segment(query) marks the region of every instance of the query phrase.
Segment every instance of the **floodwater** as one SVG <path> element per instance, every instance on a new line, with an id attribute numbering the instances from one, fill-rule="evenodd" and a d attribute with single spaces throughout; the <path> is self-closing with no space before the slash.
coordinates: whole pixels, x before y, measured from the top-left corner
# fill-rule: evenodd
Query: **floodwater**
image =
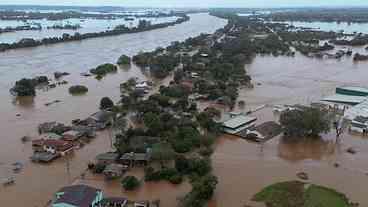
<path id="1" fill-rule="evenodd" d="M 300 27 L 311 28 L 323 31 L 331 31 L 338 32 L 342 31 L 349 34 L 356 32 L 359 33 L 363 33 L 367 34 L 368 32 L 367 23 L 349 23 L 343 22 L 339 23 L 335 22 L 305 22 L 296 21 L 292 22 L 283 22 L 281 23 L 286 23 L 292 25 L 296 27 Z"/>
<path id="2" fill-rule="evenodd" d="M 74 18 L 63 20 L 52 21 L 44 19 L 40 20 L 33 20 L 28 23 L 35 24 L 40 24 L 44 29 L 40 30 L 18 31 L 14 32 L 0 33 L 0 43 L 10 43 L 17 42 L 24 38 L 28 38 L 39 39 L 51 37 L 61 37 L 64 33 L 68 34 L 73 35 L 77 32 L 81 34 L 106 31 L 106 30 L 110 30 L 119 25 L 124 25 L 129 28 L 136 27 L 140 20 L 146 20 L 151 21 L 152 24 L 156 24 L 176 21 L 179 17 L 172 17 L 145 18 L 135 18 L 131 21 L 128 21 L 123 18 L 119 19 L 82 19 L 78 19 Z M 23 26 L 26 24 L 24 22 L 15 20 L 0 20 L 0 28 Z M 46 28 L 56 25 L 62 26 L 67 24 L 75 25 L 78 24 L 82 27 L 76 30 L 54 29 L 48 29 Z"/>
<path id="3" fill-rule="evenodd" d="M 1 119 L 0 130 L 2 134 L 0 140 L 0 179 L 11 175 L 11 164 L 18 161 L 24 163 L 24 170 L 19 174 L 15 175 L 16 185 L 7 187 L 0 186 L 0 195 L 1 205 L 18 207 L 29 206 L 44 206 L 57 189 L 74 181 L 86 168 L 88 161 L 92 160 L 99 153 L 111 150 L 109 132 L 103 132 L 93 141 L 80 150 L 76 151 L 69 161 L 69 168 L 66 160 L 59 160 L 49 165 L 42 165 L 31 163 L 28 158 L 32 154 L 31 143 L 22 144 L 20 138 L 25 135 L 37 138 L 36 128 L 38 124 L 47 121 L 57 121 L 68 123 L 75 118 L 84 118 L 98 110 L 99 99 L 107 95 L 117 102 L 119 98 L 119 84 L 132 77 L 137 77 L 142 80 L 148 79 L 142 71 L 133 65 L 132 67 L 119 69 L 118 73 L 107 76 L 99 82 L 92 77 L 85 78 L 78 75 L 100 64 L 110 62 L 115 62 L 121 54 L 134 55 L 141 51 L 150 51 L 160 46 L 165 48 L 173 41 L 182 41 L 187 38 L 197 36 L 202 33 L 212 33 L 226 24 L 226 20 L 221 19 L 204 14 L 193 14 L 190 21 L 170 27 L 146 32 L 101 38 L 90 39 L 80 42 L 75 42 L 8 51 L 0 54 L 0 96 L 2 101 L 0 105 Z M 15 99 L 9 94 L 9 90 L 16 80 L 25 77 L 31 77 L 39 75 L 47 75 L 51 78 L 54 71 L 63 71 L 72 73 L 64 79 L 70 83 L 47 91 L 37 91 L 37 96 L 33 99 Z M 89 90 L 88 94 L 84 96 L 72 96 L 68 94 L 68 87 L 73 84 L 82 84 L 88 86 Z M 61 102 L 47 107 L 43 104 L 59 99 Z M 144 191 L 140 196 L 143 200 L 146 194 L 149 198 L 150 191 Z M 166 192 L 161 192 L 161 197 L 165 198 Z M 168 191 L 173 190 L 166 184 Z M 175 202 L 176 198 L 168 201 Z M 159 183 L 157 189 L 162 188 Z M 165 206 L 174 206 L 170 203 Z M 185 192 L 181 190 L 176 193 Z M 16 114 L 20 114 L 19 118 Z"/>
<path id="4" fill-rule="evenodd" d="M 313 140 L 301 142 L 294 142 L 286 141 L 279 137 L 273 139 L 263 145 L 252 143 L 232 136 L 224 136 L 219 139 L 213 157 L 214 173 L 218 176 L 219 182 L 213 202 L 217 206 L 242 206 L 250 203 L 252 196 L 266 186 L 273 183 L 297 179 L 296 175 L 299 171 L 308 173 L 311 182 L 333 188 L 345 194 L 354 202 L 358 202 L 363 206 L 368 206 L 368 201 L 366 194 L 368 179 L 368 166 L 366 162 L 368 158 L 368 139 L 366 138 L 345 133 L 337 143 L 335 132 L 323 136 L 323 140 Z M 368 74 L 367 68 L 368 64 L 364 62 L 353 63 L 352 58 L 346 57 L 340 60 L 332 59 L 317 59 L 309 58 L 299 55 L 293 57 L 283 57 L 261 56 L 256 57 L 252 64 L 246 65 L 247 72 L 253 79 L 254 89 L 241 89 L 239 100 L 244 100 L 246 104 L 244 112 L 264 104 L 307 104 L 314 101 L 318 101 L 321 97 L 333 94 L 336 86 L 347 85 L 368 86 L 365 78 Z M 278 117 L 274 115 L 270 106 L 254 114 L 258 119 L 258 123 L 272 120 L 277 121 Z M 345 151 L 350 147 L 356 148 L 359 152 L 353 156 Z M 359 52 L 364 53 L 364 47 L 352 48 Z M 335 163 L 341 164 L 337 169 L 334 165 Z"/>
<path id="5" fill-rule="evenodd" d="M 0 160 L 4 176 L 7 172 L 6 167 L 17 161 L 25 162 L 25 170 L 16 176 L 17 181 L 16 185 L 0 189 L 0 199 L 4 205 L 19 207 L 28 205 L 43 206 L 58 188 L 70 183 L 84 183 L 102 188 L 107 195 L 126 196 L 132 199 L 145 200 L 161 199 L 164 207 L 176 207 L 177 199 L 191 189 L 188 183 L 173 187 L 167 183 L 150 183 L 143 186 L 136 192 L 129 193 L 123 192 L 117 182 L 106 183 L 98 177 L 88 176 L 84 179 L 77 178 L 84 170 L 88 161 L 98 153 L 110 150 L 109 132 L 101 132 L 94 141 L 80 150 L 76 151 L 72 157 L 59 160 L 49 165 L 41 165 L 30 163 L 27 158 L 31 153 L 30 143 L 22 144 L 19 138 L 25 135 L 36 135 L 35 128 L 39 122 L 56 120 L 68 123 L 72 119 L 86 117 L 97 109 L 100 98 L 107 95 L 118 101 L 119 94 L 118 84 L 135 75 L 141 79 L 147 78 L 142 71 L 134 66 L 129 69 L 121 69 L 117 74 L 108 76 L 101 81 L 90 78 L 82 78 L 78 74 L 104 62 L 114 62 L 122 53 L 133 55 L 142 50 L 152 50 L 158 46 L 165 46 L 175 40 L 183 40 L 190 36 L 195 36 L 203 32 L 212 32 L 225 25 L 226 21 L 203 14 L 195 14 L 190 21 L 176 26 L 148 32 L 87 40 L 79 43 L 68 43 L 0 53 L 0 96 L 3 100 L 0 105 L 1 119 Z M 311 182 L 337 189 L 362 206 L 368 206 L 366 195 L 368 164 L 368 139 L 344 134 L 337 143 L 334 132 L 323 136 L 323 140 L 317 140 L 299 143 L 290 143 L 278 137 L 262 145 L 255 144 L 235 137 L 223 136 L 218 139 L 215 152 L 212 157 L 214 172 L 218 177 L 219 181 L 211 206 L 242 206 L 247 203 L 255 193 L 271 183 L 296 179 L 296 174 L 303 171 L 309 174 Z M 297 55 L 292 57 L 257 56 L 252 63 L 245 66 L 255 85 L 253 89 L 241 89 L 239 99 L 246 102 L 245 111 L 263 104 L 284 104 L 307 103 L 317 100 L 326 95 L 333 94 L 336 86 L 347 85 L 357 85 L 366 86 L 367 68 L 368 64 L 364 62 L 354 63 L 351 58 L 320 60 Z M 67 94 L 67 86 L 61 86 L 46 92 L 39 92 L 34 101 L 12 99 L 8 91 L 16 79 L 43 74 L 51 75 L 55 71 L 72 72 L 71 76 L 64 77 L 72 84 L 80 83 L 87 85 L 90 90 L 86 96 L 73 97 Z M 259 123 L 277 119 L 270 107 L 255 113 Z M 348 147 L 356 147 L 358 151 L 354 156 L 345 152 Z M 47 107 L 43 104 L 56 99 L 63 101 Z M 130 173 L 142 178 L 142 171 L 138 169 Z M 353 49 L 363 53 L 364 47 Z M 335 168 L 334 163 L 339 163 L 341 167 Z M 18 112 L 21 116 L 15 117 Z"/>

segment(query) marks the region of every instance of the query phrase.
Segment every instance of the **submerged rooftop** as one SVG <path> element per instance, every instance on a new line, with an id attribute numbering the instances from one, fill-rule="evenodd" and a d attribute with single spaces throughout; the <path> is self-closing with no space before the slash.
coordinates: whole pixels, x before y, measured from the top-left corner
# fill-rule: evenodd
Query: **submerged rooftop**
<path id="1" fill-rule="evenodd" d="M 237 116 L 228 120 L 223 123 L 223 126 L 227 128 L 231 128 L 234 129 L 246 124 L 248 124 L 252 122 L 256 121 L 257 118 L 248 116 L 240 115 Z"/>

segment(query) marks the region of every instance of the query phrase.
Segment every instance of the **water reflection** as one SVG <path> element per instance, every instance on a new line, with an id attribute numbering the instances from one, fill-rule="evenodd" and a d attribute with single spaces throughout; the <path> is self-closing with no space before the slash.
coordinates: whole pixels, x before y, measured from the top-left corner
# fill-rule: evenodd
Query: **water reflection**
<path id="1" fill-rule="evenodd" d="M 12 101 L 13 105 L 16 105 L 22 108 L 33 108 L 34 106 L 34 97 L 30 96 L 26 97 L 13 97 Z"/>
<path id="2" fill-rule="evenodd" d="M 330 140 L 332 139 L 326 140 L 321 138 L 311 139 L 307 138 L 296 141 L 285 138 L 280 138 L 278 146 L 278 156 L 283 159 L 292 162 L 296 162 L 309 159 L 318 161 L 335 154 L 337 148 L 339 144 L 336 140 Z"/>

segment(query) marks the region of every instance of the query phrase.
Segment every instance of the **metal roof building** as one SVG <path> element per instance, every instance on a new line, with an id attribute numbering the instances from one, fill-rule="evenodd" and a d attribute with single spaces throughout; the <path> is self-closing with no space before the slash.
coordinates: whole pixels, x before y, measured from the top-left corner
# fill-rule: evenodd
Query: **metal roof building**
<path id="1" fill-rule="evenodd" d="M 356 96 L 350 95 L 334 94 L 336 95 L 329 96 L 322 99 L 321 101 L 323 101 L 337 103 L 345 104 L 354 105 L 361 103 L 368 100 L 368 98 L 364 96 Z"/>
<path id="2" fill-rule="evenodd" d="M 253 125 L 253 124 L 257 119 L 258 118 L 248 116 L 240 115 L 239 115 L 224 122 L 223 121 L 222 127 L 223 125 L 223 131 L 230 134 L 235 134 Z"/>
<path id="3" fill-rule="evenodd" d="M 358 87 L 352 86 L 349 86 L 345 87 L 337 87 L 336 90 L 336 94 L 348 95 L 355 96 L 368 96 L 368 88 Z"/>

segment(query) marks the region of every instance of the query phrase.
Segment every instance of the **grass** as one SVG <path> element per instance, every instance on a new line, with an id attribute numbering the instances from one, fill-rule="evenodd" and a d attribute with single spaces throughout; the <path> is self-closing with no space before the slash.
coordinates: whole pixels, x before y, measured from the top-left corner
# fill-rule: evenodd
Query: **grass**
<path id="1" fill-rule="evenodd" d="M 346 196 L 332 189 L 326 188 L 321 186 L 313 185 L 309 185 L 305 183 L 298 181 L 290 181 L 288 182 L 283 182 L 274 184 L 269 186 L 265 188 L 254 196 L 253 199 L 254 201 L 261 202 L 265 203 L 267 207 L 350 207 L 352 206 Z"/>
<path id="2" fill-rule="evenodd" d="M 346 196 L 332 189 L 326 188 L 321 186 L 311 185 L 306 191 L 305 196 L 305 200 L 304 207 L 350 207 L 349 201 L 346 197 Z"/>

